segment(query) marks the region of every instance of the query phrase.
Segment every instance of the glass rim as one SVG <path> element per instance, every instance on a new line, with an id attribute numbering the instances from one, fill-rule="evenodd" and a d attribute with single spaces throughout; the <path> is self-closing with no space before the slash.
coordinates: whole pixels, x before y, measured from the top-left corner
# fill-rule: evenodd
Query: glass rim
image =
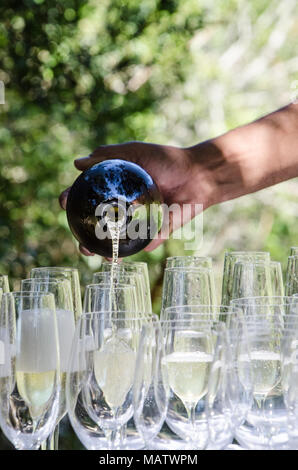
<path id="1" fill-rule="evenodd" d="M 259 299 L 293 299 L 294 296 L 252 296 L 250 297 L 244 297 L 236 299 L 233 299 L 229 302 L 234 305 L 236 304 L 236 303 L 244 305 L 250 305 L 246 302 L 250 300 L 255 301 Z M 288 303 L 282 304 L 284 303 L 276 303 L 278 304 L 270 303 L 272 304 L 256 305 L 257 306 L 271 306 L 288 305 Z"/>
<path id="2" fill-rule="evenodd" d="M 181 309 L 191 308 L 206 309 L 215 309 L 220 310 L 218 309 L 223 309 L 238 308 L 236 307 L 224 305 L 200 304 L 188 304 L 184 305 L 170 306 L 165 308 L 164 311 L 168 310 Z"/>
<path id="3" fill-rule="evenodd" d="M 94 273 L 93 274 L 93 278 L 94 276 L 103 275 L 110 275 L 110 272 L 108 271 L 98 271 Z M 137 272 L 132 273 L 124 272 L 120 274 L 123 276 L 129 276 L 133 275 L 134 276 L 141 276 L 141 274 Z"/>
<path id="4" fill-rule="evenodd" d="M 54 298 L 54 294 L 49 292 L 31 291 L 16 291 L 12 292 L 9 292 L 1 294 L 6 297 L 10 296 L 15 297 L 23 297 L 42 296 L 53 296 Z"/>
<path id="5" fill-rule="evenodd" d="M 181 255 L 179 256 L 171 256 L 166 258 L 166 262 L 167 260 L 182 259 L 194 259 L 211 260 L 212 262 L 212 257 L 208 256 L 204 256 L 190 255 L 184 255 L 186 256 Z"/>
<path id="6" fill-rule="evenodd" d="M 121 260 L 120 266 L 122 263 L 132 265 L 147 266 L 147 263 L 144 261 L 135 261 L 123 260 L 122 262 Z"/>
<path id="7" fill-rule="evenodd" d="M 225 257 L 226 256 L 248 255 L 246 256 L 259 255 L 268 254 L 270 258 L 270 252 L 268 251 L 226 251 L 225 253 Z"/>
<path id="8" fill-rule="evenodd" d="M 178 328 L 188 329 L 205 328 L 209 331 L 220 326 L 223 326 L 228 329 L 226 324 L 224 321 L 218 320 L 216 321 L 211 319 L 209 320 L 205 319 L 201 319 L 196 321 L 190 321 L 187 319 L 175 319 L 171 320 L 159 320 L 161 327 L 166 326 L 172 327 L 170 328 L 173 329 L 180 329 Z"/>
<path id="9" fill-rule="evenodd" d="M 143 277 L 147 275 L 147 273 L 143 270 L 143 266 L 147 266 L 147 263 L 139 262 L 138 263 L 125 261 L 127 262 L 122 262 L 118 264 L 117 263 L 116 271 L 123 271 L 124 274 L 128 273 L 132 273 Z M 109 266 L 109 268 L 112 268 L 112 262 L 105 262 L 101 265 L 101 269 L 104 266 Z M 100 271 L 96 272 L 109 273 L 111 269 L 107 270 L 103 269 Z M 120 269 L 123 268 L 122 270 Z"/>
<path id="10" fill-rule="evenodd" d="M 274 260 L 247 260 L 249 261 L 242 260 L 238 260 L 237 262 L 236 260 L 235 266 L 237 265 L 244 264 L 245 266 L 250 265 L 264 266 L 269 265 L 277 265 L 281 266 L 281 262 Z"/>
<path id="11" fill-rule="evenodd" d="M 92 283 L 85 286 L 85 292 L 87 288 L 90 289 L 96 289 L 96 288 L 104 290 L 108 289 L 111 290 L 111 286 L 108 284 L 103 283 L 103 284 Z M 136 287 L 137 286 L 128 284 L 122 283 L 121 282 L 119 287 L 118 285 L 112 287 L 112 290 L 120 289 L 124 290 L 129 288 L 130 289 L 136 289 Z"/>
<path id="12" fill-rule="evenodd" d="M 52 266 L 48 267 L 39 267 L 33 268 L 32 267 L 31 272 L 36 272 L 40 270 L 41 271 L 48 271 L 46 270 L 52 271 L 50 270 L 54 271 L 55 270 L 63 272 L 63 271 L 78 272 L 78 268 L 68 267 L 59 267 Z"/>
<path id="13" fill-rule="evenodd" d="M 184 306 L 180 306 L 166 307 L 161 313 L 164 315 L 178 311 L 182 312 L 186 315 L 197 315 L 197 316 L 206 314 L 213 315 L 214 313 L 219 314 L 230 316 L 234 316 L 242 314 L 242 308 L 235 306 L 229 306 L 221 305 L 223 306 L 213 305 L 190 305 Z M 191 309 L 196 309 L 199 311 L 187 311 L 188 306 Z"/>
<path id="14" fill-rule="evenodd" d="M 160 320 L 161 323 L 171 323 L 182 322 L 186 321 L 189 322 L 189 318 L 176 318 L 174 319 L 170 319 Z M 197 317 L 199 318 L 195 321 L 198 323 L 204 323 L 208 324 L 213 323 L 217 323 L 221 322 L 220 320 L 208 319 L 204 319 Z"/>
<path id="15" fill-rule="evenodd" d="M 130 311 L 122 310 L 116 310 L 112 311 L 102 310 L 104 311 L 84 312 L 79 316 L 78 321 L 79 322 L 80 322 L 85 319 L 91 318 L 95 316 L 106 318 L 107 321 L 111 320 L 112 321 L 119 321 L 123 322 L 123 320 L 134 321 L 147 320 L 145 321 L 150 322 L 152 318 L 156 321 L 157 316 L 151 313 L 146 315 L 145 317 L 143 313 L 142 316 L 136 316 L 135 317 L 136 313 L 135 311 L 128 312 Z M 125 313 L 125 314 L 130 313 L 134 315 L 133 317 L 128 316 L 120 318 L 112 318 L 114 317 L 110 315 L 114 313 L 118 314 Z M 109 316 L 106 315 L 109 314 Z"/>
<path id="16" fill-rule="evenodd" d="M 133 266 L 133 265 L 138 266 L 136 265 L 143 266 L 147 266 L 147 263 L 143 261 L 133 261 L 123 260 L 117 265 L 121 267 L 121 265 L 125 264 Z M 105 261 L 101 264 L 101 268 L 104 265 L 111 265 L 113 264 L 112 261 Z"/>
<path id="17" fill-rule="evenodd" d="M 213 270 L 211 267 L 207 267 L 185 266 L 177 266 L 175 267 L 167 267 L 163 270 L 166 272 L 166 271 L 169 272 L 173 271 L 184 272 L 182 271 L 191 272 L 213 272 Z"/>
<path id="18" fill-rule="evenodd" d="M 69 283 L 71 282 L 67 279 L 60 279 L 50 278 L 48 279 L 43 277 L 41 278 L 31 278 L 21 279 L 21 285 L 24 281 L 24 283 L 35 282 L 42 284 L 57 284 L 63 281 L 64 283 L 65 281 Z"/>

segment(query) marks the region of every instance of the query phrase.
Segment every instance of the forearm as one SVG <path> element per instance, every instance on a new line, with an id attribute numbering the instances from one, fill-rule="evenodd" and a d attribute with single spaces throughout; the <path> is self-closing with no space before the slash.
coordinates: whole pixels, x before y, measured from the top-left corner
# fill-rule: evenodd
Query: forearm
<path id="1" fill-rule="evenodd" d="M 291 178 L 298 176 L 298 104 L 291 104 L 252 123 L 235 129 L 223 135 L 187 149 L 194 166 L 194 180 L 198 179 L 198 184 L 205 184 L 205 191 L 208 195 L 205 205 L 209 206 L 220 202 L 238 197 L 261 189 Z"/>

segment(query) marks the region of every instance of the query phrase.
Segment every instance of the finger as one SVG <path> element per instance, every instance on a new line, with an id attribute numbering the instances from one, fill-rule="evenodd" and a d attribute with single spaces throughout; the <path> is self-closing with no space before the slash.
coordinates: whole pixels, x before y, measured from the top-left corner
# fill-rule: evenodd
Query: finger
<path id="1" fill-rule="evenodd" d="M 197 215 L 196 210 L 196 204 L 187 204 L 183 206 L 179 206 L 175 209 L 168 213 L 167 217 L 164 218 L 163 226 L 161 230 L 156 237 L 143 251 L 149 252 L 154 250 L 164 242 L 169 239 L 171 233 L 186 224 L 194 217 Z"/>
<path id="2" fill-rule="evenodd" d="M 84 255 L 87 256 L 93 256 L 96 254 L 89 251 L 89 250 L 80 244 L 79 247 L 80 252 Z"/>
<path id="3" fill-rule="evenodd" d="M 163 243 L 164 243 L 165 240 L 163 239 L 157 239 L 155 240 L 154 240 L 145 248 L 144 249 L 145 252 L 150 252 L 154 250 Z"/>
<path id="4" fill-rule="evenodd" d="M 62 209 L 66 210 L 67 199 L 69 192 L 71 188 L 70 187 L 68 188 L 60 194 L 59 199 L 59 203 Z"/>
<path id="5" fill-rule="evenodd" d="M 90 156 L 84 157 L 79 158 L 74 161 L 74 164 L 77 169 L 83 171 L 87 169 L 96 163 L 91 154 Z"/>
<path id="6" fill-rule="evenodd" d="M 164 220 L 163 225 L 161 230 L 151 242 L 144 250 L 144 251 L 149 252 L 154 250 L 168 239 L 170 235 L 173 231 L 173 225 L 175 218 L 172 211 L 171 213 L 170 211 L 168 220 Z M 180 225 L 176 216 L 176 223 L 177 227 Z"/>
<path id="7" fill-rule="evenodd" d="M 151 241 L 149 245 L 145 248 L 144 249 L 145 252 L 150 252 L 154 250 L 167 240 L 168 240 L 170 235 L 173 231 L 173 230 L 170 226 L 167 231 L 166 229 L 160 231 L 156 237 L 156 238 Z"/>
<path id="8" fill-rule="evenodd" d="M 75 160 L 74 163 L 77 169 L 83 171 L 89 168 L 95 164 L 104 160 L 118 158 L 125 159 L 125 156 L 127 149 L 124 144 L 116 144 L 112 145 L 103 145 L 96 148 L 90 155 L 86 157 L 82 157 Z"/>

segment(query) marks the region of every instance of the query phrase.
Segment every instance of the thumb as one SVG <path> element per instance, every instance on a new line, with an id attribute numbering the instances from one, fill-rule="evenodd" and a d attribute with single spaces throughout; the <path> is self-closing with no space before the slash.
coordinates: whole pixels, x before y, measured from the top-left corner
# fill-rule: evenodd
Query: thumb
<path id="1" fill-rule="evenodd" d="M 127 148 L 122 144 L 116 144 L 112 145 L 103 145 L 96 148 L 89 156 L 85 157 L 79 158 L 74 161 L 75 167 L 79 170 L 83 171 L 89 168 L 95 164 L 108 159 L 115 159 L 119 158 L 124 160 L 128 158 L 127 153 Z"/>

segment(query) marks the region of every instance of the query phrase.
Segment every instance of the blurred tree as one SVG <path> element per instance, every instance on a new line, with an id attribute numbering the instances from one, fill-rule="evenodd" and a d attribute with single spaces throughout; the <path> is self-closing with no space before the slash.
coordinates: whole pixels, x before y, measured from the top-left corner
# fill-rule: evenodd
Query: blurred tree
<path id="1" fill-rule="evenodd" d="M 16 280 L 25 277 L 34 265 L 74 265 L 80 269 L 83 285 L 91 279 L 90 271 L 99 268 L 100 257 L 85 258 L 78 254 L 76 244 L 68 228 L 65 215 L 59 208 L 57 198 L 60 192 L 72 183 L 77 174 L 72 162 L 74 157 L 86 155 L 98 145 L 130 140 L 141 140 L 178 145 L 191 145 L 254 119 L 287 103 L 293 95 L 298 75 L 298 63 L 296 51 L 298 40 L 297 16 L 298 4 L 296 0 L 215 0 L 190 0 L 182 2 L 177 0 L 2 0 L 0 7 L 0 78 L 5 84 L 6 104 L 0 104 L 0 164 L 0 272 L 9 273 L 12 284 L 17 287 Z M 274 258 L 285 261 L 289 246 L 298 244 L 297 232 L 298 192 L 296 180 L 207 210 L 204 216 L 204 241 L 196 250 L 201 254 L 210 254 L 215 258 L 220 288 L 221 263 L 224 249 L 270 249 Z M 164 258 L 170 255 L 183 253 L 183 241 L 171 240 L 152 253 L 140 253 L 133 258 L 149 262 L 154 308 L 158 313 Z"/>
<path id="2" fill-rule="evenodd" d="M 186 64 L 189 60 L 185 54 L 186 43 L 202 25 L 203 13 L 197 2 L 190 2 L 191 8 L 181 5 L 177 1 L 131 0 L 100 1 L 68 0 L 61 2 L 37 0 L 3 1 L 0 8 L 1 19 L 0 34 L 0 77 L 6 84 L 6 103 L 1 109 L 1 127 L 0 132 L 2 169 L 1 173 L 0 218 L 0 270 L 6 270 L 12 279 L 23 277 L 33 265 L 52 265 L 75 264 L 83 269 L 88 262 L 79 256 L 67 226 L 65 216 L 58 208 L 57 197 L 63 188 L 71 184 L 76 174 L 72 164 L 72 158 L 88 153 L 99 144 L 138 139 L 144 140 L 155 121 L 157 103 L 172 94 L 172 86 L 183 79 Z"/>

